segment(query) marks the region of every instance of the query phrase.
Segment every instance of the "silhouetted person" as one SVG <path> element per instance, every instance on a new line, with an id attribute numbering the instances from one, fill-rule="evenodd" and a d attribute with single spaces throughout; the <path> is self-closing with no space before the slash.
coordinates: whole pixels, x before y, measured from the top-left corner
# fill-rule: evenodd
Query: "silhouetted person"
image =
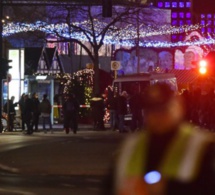
<path id="1" fill-rule="evenodd" d="M 110 117 L 110 126 L 111 130 L 115 130 L 117 126 L 118 123 L 117 118 L 117 95 L 112 92 L 113 93 L 109 95 L 107 102 L 107 108 L 109 109 Z"/>
<path id="2" fill-rule="evenodd" d="M 78 120 L 79 104 L 78 100 L 75 98 L 74 94 L 70 94 L 66 96 L 66 99 L 63 105 L 64 124 L 64 127 L 67 134 L 69 133 L 70 129 L 73 129 L 73 133 L 75 134 L 77 133 L 78 125 Z"/>
<path id="3" fill-rule="evenodd" d="M 47 98 L 47 96 L 45 93 L 43 96 L 43 99 L 41 103 L 40 104 L 40 111 L 43 123 L 43 127 L 44 133 L 47 133 L 46 124 L 50 125 L 49 126 L 49 128 L 52 134 L 53 132 L 51 120 L 51 110 L 52 110 L 50 102 Z"/>
<path id="4" fill-rule="evenodd" d="M 103 122 L 104 115 L 104 111 L 105 107 L 103 98 L 98 94 L 96 94 L 91 100 L 91 108 L 92 114 L 94 125 L 94 129 L 96 129 L 103 130 L 104 128 L 104 120 Z"/>
<path id="5" fill-rule="evenodd" d="M 21 96 L 21 98 L 20 98 L 18 103 L 19 105 L 20 114 L 21 118 L 21 126 L 23 132 L 25 129 L 24 114 L 23 115 L 24 108 L 25 98 L 25 94 L 24 92 Z"/>
<path id="6" fill-rule="evenodd" d="M 23 117 L 25 125 L 26 123 L 27 129 L 27 134 L 29 134 L 29 135 L 33 133 L 32 124 L 33 111 L 32 106 L 32 102 L 28 95 L 25 95 L 24 98 L 23 113 Z"/>
<path id="7" fill-rule="evenodd" d="M 15 97 L 13 95 L 10 100 L 7 101 L 9 102 L 6 102 L 3 108 L 3 111 L 9 115 L 7 115 L 8 117 L 8 131 L 13 131 L 14 127 L 14 120 L 16 113 L 15 108 L 17 105 L 17 103 L 14 103 L 14 101 Z"/>
<path id="8" fill-rule="evenodd" d="M 126 132 L 125 127 L 124 118 L 127 113 L 127 99 L 128 95 L 126 91 L 124 91 L 121 93 L 122 94 L 118 96 L 117 101 L 117 112 L 118 118 L 119 128 L 119 132 L 121 133 Z"/>
<path id="9" fill-rule="evenodd" d="M 113 182 L 113 186 L 109 185 L 106 191 L 108 195 L 169 195 L 215 195 L 215 169 L 214 165 L 215 159 L 215 139 L 213 134 L 203 131 L 199 128 L 197 128 L 184 120 L 184 109 L 181 98 L 175 94 L 167 84 L 162 84 L 158 83 L 149 87 L 146 92 L 144 97 L 145 101 L 145 131 L 131 134 L 122 146 L 115 164 Z M 112 188 L 112 192 L 107 190 Z"/>
<path id="10" fill-rule="evenodd" d="M 143 105 L 141 94 L 137 92 L 135 92 L 135 94 L 131 97 L 129 102 L 130 108 L 132 115 L 132 123 L 131 127 L 132 131 L 136 131 L 134 130 L 138 129 L 140 130 L 143 126 L 143 117 L 142 113 Z"/>
<path id="11" fill-rule="evenodd" d="M 40 112 L 40 102 L 38 98 L 38 95 L 35 93 L 32 94 L 32 100 L 31 98 L 32 104 L 33 117 L 32 122 L 32 128 L 34 131 L 38 131 L 38 127 Z"/>

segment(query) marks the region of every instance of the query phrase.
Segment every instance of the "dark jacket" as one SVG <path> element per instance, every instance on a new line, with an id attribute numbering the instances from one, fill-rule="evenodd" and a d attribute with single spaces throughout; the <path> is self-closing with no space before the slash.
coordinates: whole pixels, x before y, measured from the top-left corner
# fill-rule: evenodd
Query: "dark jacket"
<path id="1" fill-rule="evenodd" d="M 41 102 L 39 107 L 40 113 L 50 114 L 51 112 L 51 105 L 49 100 L 47 99 L 43 99 L 42 102 Z"/>
<path id="2" fill-rule="evenodd" d="M 80 107 L 79 103 L 76 98 L 70 98 L 64 102 L 63 107 L 63 111 L 64 115 L 67 114 L 68 114 L 72 113 L 77 114 L 79 110 L 79 105 Z"/>
<path id="3" fill-rule="evenodd" d="M 100 97 L 95 97 L 91 99 L 91 104 L 92 116 L 95 117 L 99 116 L 100 115 L 104 115 L 104 109 L 105 107 L 103 99 Z"/>
<path id="4" fill-rule="evenodd" d="M 110 97 L 107 101 L 107 106 L 109 110 L 117 110 L 117 97 Z"/>
<path id="5" fill-rule="evenodd" d="M 9 114 L 15 114 L 15 108 L 17 104 L 15 104 L 11 101 L 13 100 L 10 100 L 7 102 L 5 104 L 3 108 L 3 110 L 6 114 L 7 112 L 8 110 L 9 112 Z M 8 103 L 8 102 L 9 102 L 9 106 Z"/>
<path id="6" fill-rule="evenodd" d="M 22 115 L 23 113 L 23 119 L 27 121 L 27 120 L 31 120 L 32 118 L 32 114 L 33 110 L 32 107 L 32 103 L 31 99 L 27 98 L 29 99 L 27 99 L 24 101 Z"/>
<path id="7" fill-rule="evenodd" d="M 123 96 L 119 96 L 117 99 L 117 114 L 119 115 L 123 115 L 127 114 L 127 99 Z"/>
<path id="8" fill-rule="evenodd" d="M 32 108 L 33 114 L 38 115 L 40 114 L 40 100 L 39 102 L 38 98 L 32 98 Z"/>

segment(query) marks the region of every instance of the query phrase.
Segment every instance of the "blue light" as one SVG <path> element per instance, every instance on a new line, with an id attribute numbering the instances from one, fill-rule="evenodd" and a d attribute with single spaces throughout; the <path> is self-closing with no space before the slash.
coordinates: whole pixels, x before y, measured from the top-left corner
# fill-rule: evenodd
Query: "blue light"
<path id="1" fill-rule="evenodd" d="M 152 172 L 147 173 L 144 177 L 145 182 L 148 184 L 153 184 L 158 183 L 161 179 L 161 174 L 159 172 L 155 171 L 150 171 Z"/>

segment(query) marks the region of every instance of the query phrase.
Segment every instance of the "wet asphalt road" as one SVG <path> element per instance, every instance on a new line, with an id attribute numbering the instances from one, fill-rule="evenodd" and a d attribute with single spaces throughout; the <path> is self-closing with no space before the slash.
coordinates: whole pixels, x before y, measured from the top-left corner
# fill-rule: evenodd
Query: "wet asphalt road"
<path id="1" fill-rule="evenodd" d="M 108 173 L 109 168 L 116 152 L 125 136 L 116 132 L 106 131 L 100 132 L 90 131 L 86 130 L 81 131 L 76 135 L 71 134 L 67 135 L 61 131 L 57 131 L 53 134 L 49 133 L 45 134 L 42 131 L 31 136 L 24 135 L 20 132 L 12 133 L 7 133 L 0 135 L 0 194 L 5 195 L 45 195 L 49 194 L 56 195 L 98 195 L 102 194 L 104 182 L 104 179 Z"/>

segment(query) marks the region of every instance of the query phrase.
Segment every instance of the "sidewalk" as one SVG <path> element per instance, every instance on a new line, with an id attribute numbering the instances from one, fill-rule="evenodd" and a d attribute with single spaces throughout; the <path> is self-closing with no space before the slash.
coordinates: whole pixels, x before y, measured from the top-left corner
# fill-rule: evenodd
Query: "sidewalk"
<path id="1" fill-rule="evenodd" d="M 81 132 L 91 131 L 98 132 L 107 132 L 105 131 L 109 130 L 109 124 L 105 124 L 105 126 L 106 130 L 95 130 L 93 129 L 93 125 L 89 124 L 78 124 L 78 131 Z M 65 133 L 64 132 L 63 124 L 54 124 L 52 125 L 53 129 L 53 132 L 61 132 Z M 4 133 L 18 133 L 22 132 L 22 129 L 20 128 L 19 128 L 15 129 L 15 130 L 11 132 L 7 131 L 3 132 Z M 38 131 L 34 133 L 39 133 L 43 132 L 43 126 L 40 124 L 38 127 Z M 48 131 L 49 133 L 49 130 Z"/>

